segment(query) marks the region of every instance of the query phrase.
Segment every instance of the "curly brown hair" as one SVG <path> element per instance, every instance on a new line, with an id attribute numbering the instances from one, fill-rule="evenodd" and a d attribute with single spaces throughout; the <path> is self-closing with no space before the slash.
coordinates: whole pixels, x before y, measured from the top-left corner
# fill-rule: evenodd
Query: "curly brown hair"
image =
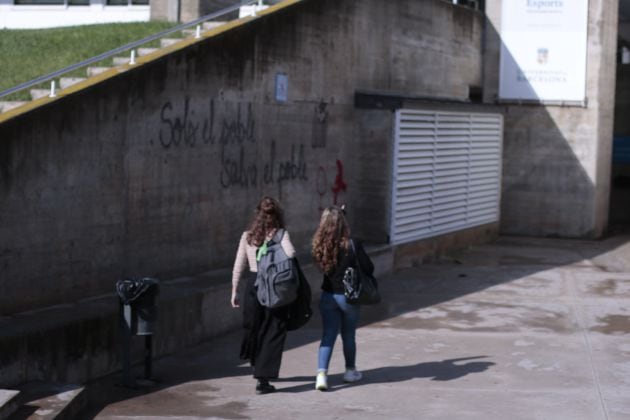
<path id="1" fill-rule="evenodd" d="M 256 208 L 254 217 L 247 234 L 247 240 L 248 244 L 258 247 L 262 245 L 268 234 L 273 232 L 278 229 L 284 228 L 284 220 L 283 211 L 279 202 L 276 200 L 268 196 L 264 196 L 259 202 Z"/>
<path id="2" fill-rule="evenodd" d="M 333 271 L 337 264 L 340 250 L 348 251 L 350 230 L 342 209 L 334 206 L 325 209 L 322 214 L 319 226 L 312 240 L 312 254 L 317 265 L 321 268 L 324 273 L 329 273 Z"/>

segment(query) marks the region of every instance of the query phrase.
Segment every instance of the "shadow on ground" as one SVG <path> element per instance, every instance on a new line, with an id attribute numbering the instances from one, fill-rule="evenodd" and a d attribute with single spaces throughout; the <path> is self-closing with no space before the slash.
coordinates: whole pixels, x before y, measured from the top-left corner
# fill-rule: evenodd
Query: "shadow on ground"
<path id="1" fill-rule="evenodd" d="M 496 363 L 485 361 L 471 361 L 485 358 L 488 356 L 474 356 L 462 358 L 451 359 L 435 362 L 425 362 L 412 365 L 382 367 L 363 371 L 364 379 L 355 383 L 343 383 L 343 374 L 329 375 L 330 383 L 341 384 L 328 387 L 328 392 L 334 392 L 349 386 L 364 386 L 370 384 L 400 382 L 420 378 L 429 378 L 433 381 L 448 381 L 455 380 L 469 374 L 484 372 Z M 298 376 L 278 379 L 278 382 L 309 382 L 291 387 L 283 387 L 279 392 L 286 393 L 313 392 L 313 376 Z"/>
<path id="2" fill-rule="evenodd" d="M 475 247 L 449 255 L 421 266 L 396 271 L 380 279 L 383 302 L 377 306 L 363 308 L 362 326 L 372 328 L 390 326 L 412 330 L 426 330 L 444 327 L 416 317 L 406 318 L 405 314 L 438 305 L 493 288 L 493 293 L 505 293 L 505 303 L 481 303 L 497 306 L 502 310 L 518 312 L 522 303 L 513 301 L 514 296 L 535 296 L 540 293 L 553 293 L 548 286 L 555 283 L 543 274 L 559 267 L 578 266 L 601 273 L 630 272 L 630 265 L 625 257 L 630 251 L 630 237 L 616 236 L 600 241 L 592 241 L 503 237 L 494 243 Z M 160 380 L 155 383 L 142 385 L 135 390 L 116 386 L 121 375 L 113 375 L 89 385 L 90 408 L 83 418 L 94 418 L 108 405 L 141 395 L 149 394 L 185 383 L 212 379 L 251 375 L 251 368 L 238 359 L 237 337 L 232 333 L 181 353 L 156 361 L 155 370 Z M 343 384 L 340 375 L 331 375 L 331 383 L 341 384 L 330 388 L 334 391 L 349 386 L 360 386 L 373 383 L 401 382 L 419 378 L 429 378 L 433 381 L 455 381 L 467 375 L 483 373 L 496 364 L 485 355 L 471 355 L 455 359 L 424 361 L 404 366 L 385 366 L 364 371 L 364 380 L 356 384 Z M 305 328 L 290 334 L 287 344 L 288 349 L 318 342 L 321 331 L 317 308 L 318 279 L 310 278 L 314 293 L 314 318 Z M 536 316 L 527 316 L 529 327 L 563 333 L 569 329 L 552 314 L 542 312 L 539 326 Z M 496 327 L 475 327 L 475 313 L 452 312 L 445 315 L 455 326 L 459 320 L 470 331 L 493 331 Z M 280 378 L 279 382 L 309 382 L 282 388 L 282 393 L 297 393 L 312 390 L 312 377 L 297 376 Z M 606 290 L 594 285 L 590 293 L 606 295 Z M 612 275 L 610 281 L 616 281 Z"/>

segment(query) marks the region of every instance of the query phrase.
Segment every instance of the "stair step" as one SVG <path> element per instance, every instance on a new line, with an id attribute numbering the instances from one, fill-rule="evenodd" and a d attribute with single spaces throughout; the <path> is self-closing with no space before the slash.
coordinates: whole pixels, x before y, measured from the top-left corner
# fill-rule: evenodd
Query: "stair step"
<path id="1" fill-rule="evenodd" d="M 125 56 L 127 57 L 113 57 L 112 61 L 114 66 L 119 66 L 127 64 L 131 63 L 130 62 L 130 56 Z"/>
<path id="2" fill-rule="evenodd" d="M 50 95 L 50 90 L 48 89 L 31 89 L 30 92 L 32 99 L 38 99 L 44 97 L 46 97 Z"/>
<path id="3" fill-rule="evenodd" d="M 158 48 L 138 48 L 137 52 L 138 56 L 143 56 L 148 55 L 156 51 L 158 51 Z"/>
<path id="4" fill-rule="evenodd" d="M 248 6 L 241 6 L 239 9 L 239 18 L 241 18 L 250 16 L 254 16 L 260 11 L 267 9 L 270 6 L 266 5 L 250 5 Z"/>
<path id="5" fill-rule="evenodd" d="M 208 22 L 204 22 L 202 25 L 201 32 L 203 32 L 216 28 L 228 22 L 222 21 L 210 21 Z M 181 31 L 184 37 L 192 37 L 196 36 L 196 27 L 193 27 L 189 29 L 185 29 Z"/>
<path id="6" fill-rule="evenodd" d="M 181 41 L 183 39 L 171 38 L 164 38 L 160 40 L 161 47 L 168 47 L 177 43 Z"/>
<path id="7" fill-rule="evenodd" d="M 0 420 L 5 420 L 9 418 L 18 408 L 19 404 L 17 398 L 21 391 L 14 390 L 10 390 L 0 389 Z"/>
<path id="8" fill-rule="evenodd" d="M 23 105 L 27 103 L 26 101 L 0 101 L 0 113 L 5 112 Z"/>
<path id="9" fill-rule="evenodd" d="M 59 85 L 62 90 L 82 81 L 86 80 L 86 78 L 80 77 L 61 77 L 59 81 Z"/>
<path id="10" fill-rule="evenodd" d="M 85 408 L 87 404 L 87 396 L 84 387 L 72 384 L 57 384 L 42 382 L 32 382 L 19 387 L 21 392 L 19 400 L 22 404 L 15 413 L 20 419 L 33 420 L 60 420 L 73 419 L 77 418 L 79 412 Z"/>
<path id="11" fill-rule="evenodd" d="M 87 70 L 87 75 L 88 77 L 92 77 L 102 73 L 112 68 L 110 67 L 88 67 Z"/>
<path id="12" fill-rule="evenodd" d="M 202 26 L 205 31 L 210 30 L 220 26 L 226 23 L 225 21 L 209 21 L 203 23 Z"/>

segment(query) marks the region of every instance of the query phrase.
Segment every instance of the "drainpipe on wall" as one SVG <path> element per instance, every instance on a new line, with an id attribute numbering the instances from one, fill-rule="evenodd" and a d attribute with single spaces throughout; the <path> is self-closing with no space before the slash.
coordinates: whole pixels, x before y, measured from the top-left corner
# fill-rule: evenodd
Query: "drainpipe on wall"
<path id="1" fill-rule="evenodd" d="M 481 46 L 481 70 L 481 87 L 482 91 L 481 98 L 481 102 L 483 103 L 487 102 L 485 97 L 486 85 L 486 70 L 487 48 L 487 33 L 488 17 L 485 12 L 485 9 L 482 10 L 483 16 L 482 23 Z"/>

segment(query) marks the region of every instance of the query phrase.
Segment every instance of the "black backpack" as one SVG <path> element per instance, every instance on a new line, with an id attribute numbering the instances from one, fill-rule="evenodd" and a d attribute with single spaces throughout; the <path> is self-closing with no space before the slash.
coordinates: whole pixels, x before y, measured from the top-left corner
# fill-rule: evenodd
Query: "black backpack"
<path id="1" fill-rule="evenodd" d="M 297 298 L 299 285 L 299 276 L 295 260 L 294 258 L 289 258 L 284 251 L 281 245 L 281 241 L 284 234 L 284 229 L 279 229 L 271 240 L 266 242 L 266 253 L 263 254 L 258 262 L 257 273 L 257 277 L 255 283 L 257 290 L 257 298 L 261 305 L 270 308 L 275 308 L 287 305 L 293 302 Z"/>

